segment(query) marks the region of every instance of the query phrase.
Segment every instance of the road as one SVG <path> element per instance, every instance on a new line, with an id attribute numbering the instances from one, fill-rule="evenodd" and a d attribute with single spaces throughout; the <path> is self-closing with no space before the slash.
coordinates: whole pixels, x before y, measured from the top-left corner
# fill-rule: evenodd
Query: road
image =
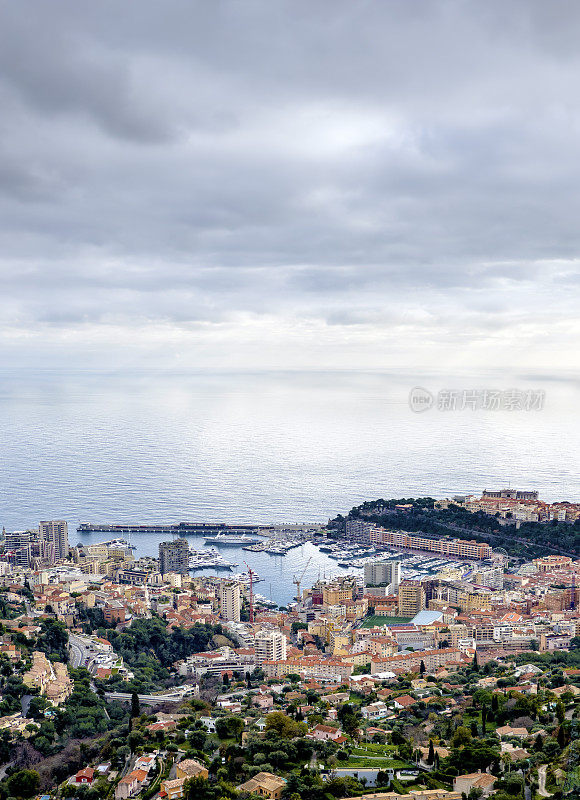
<path id="1" fill-rule="evenodd" d="M 546 775 L 547 765 L 543 765 L 538 768 L 538 781 L 539 785 L 538 792 L 539 796 L 544 797 L 550 797 L 551 795 L 546 790 Z"/>
<path id="2" fill-rule="evenodd" d="M 87 658 L 90 658 L 91 654 L 81 638 L 71 633 L 69 636 L 69 644 L 71 667 L 76 668 L 82 666 Z"/>

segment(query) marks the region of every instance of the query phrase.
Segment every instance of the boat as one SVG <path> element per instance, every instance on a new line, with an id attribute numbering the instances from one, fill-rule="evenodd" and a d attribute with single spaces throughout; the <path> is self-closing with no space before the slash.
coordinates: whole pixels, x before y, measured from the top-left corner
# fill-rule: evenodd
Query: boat
<path id="1" fill-rule="evenodd" d="M 235 581 L 248 585 L 250 584 L 250 576 L 247 571 L 242 573 L 233 574 L 232 579 Z M 253 572 L 252 575 L 252 583 L 260 582 L 265 580 L 264 578 L 260 577 L 257 573 Z"/>
<path id="2" fill-rule="evenodd" d="M 244 534 L 239 535 L 218 533 L 218 534 L 211 536 L 204 536 L 204 541 L 217 545 L 224 546 L 242 546 L 256 543 L 260 540 Z"/>
<path id="3" fill-rule="evenodd" d="M 226 561 L 218 551 L 214 548 L 207 550 L 195 550 L 190 547 L 190 558 L 189 565 L 191 569 L 204 569 L 206 568 L 230 570 L 239 564 Z"/>

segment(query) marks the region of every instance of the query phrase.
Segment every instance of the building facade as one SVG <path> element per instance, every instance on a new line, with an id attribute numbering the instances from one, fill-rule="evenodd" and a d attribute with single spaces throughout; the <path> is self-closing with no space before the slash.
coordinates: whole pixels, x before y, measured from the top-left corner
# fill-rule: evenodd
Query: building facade
<path id="1" fill-rule="evenodd" d="M 172 541 L 159 543 L 159 570 L 161 574 L 167 574 L 173 572 L 181 574 L 187 574 L 189 570 L 189 546 L 187 540 L 178 538 Z"/>

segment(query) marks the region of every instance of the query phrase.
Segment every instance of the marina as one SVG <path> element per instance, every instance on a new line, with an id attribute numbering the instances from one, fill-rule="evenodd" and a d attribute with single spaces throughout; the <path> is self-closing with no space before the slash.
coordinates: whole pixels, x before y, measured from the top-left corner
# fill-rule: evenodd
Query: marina
<path id="1" fill-rule="evenodd" d="M 190 547 L 190 558 L 189 565 L 191 570 L 195 570 L 211 568 L 218 570 L 230 570 L 238 566 L 238 562 L 229 562 L 214 548 L 207 550 L 196 550 Z"/>
<path id="2" fill-rule="evenodd" d="M 341 540 L 328 539 L 318 531 L 313 537 L 312 532 L 283 525 L 284 532 L 277 531 L 275 535 L 252 535 L 248 532 L 232 532 L 240 526 L 231 525 L 231 532 L 211 535 L 207 531 L 189 535 L 190 549 L 189 569 L 198 576 L 225 575 L 246 584 L 248 580 L 247 567 L 256 573 L 255 582 L 261 582 L 264 587 L 263 594 L 274 605 L 285 606 L 293 600 L 296 591 L 291 578 L 306 569 L 304 582 L 314 583 L 318 579 L 352 575 L 361 581 L 365 565 L 372 562 L 393 559 L 401 561 L 401 579 L 417 579 L 433 577 L 443 573 L 456 579 L 467 576 L 473 567 L 472 562 L 446 559 L 439 556 Z M 135 558 L 157 558 L 159 543 L 176 537 L 164 526 L 161 531 L 141 531 L 139 535 L 125 534 L 124 538 L 118 537 L 110 543 L 132 549 Z M 79 533 L 79 541 L 84 544 L 103 543 L 103 537 L 97 532 L 82 529 Z M 224 540 L 228 543 L 222 548 L 219 543 Z"/>

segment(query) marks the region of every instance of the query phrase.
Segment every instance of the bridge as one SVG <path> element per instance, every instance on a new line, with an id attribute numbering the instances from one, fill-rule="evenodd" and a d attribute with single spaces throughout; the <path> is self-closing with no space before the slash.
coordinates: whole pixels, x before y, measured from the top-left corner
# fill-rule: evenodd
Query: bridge
<path id="1" fill-rule="evenodd" d="M 138 696 L 140 703 L 151 705 L 158 705 L 164 703 L 175 703 L 182 702 L 184 698 L 195 694 L 195 688 L 192 686 L 182 688 L 175 692 L 169 692 L 165 694 L 152 695 L 140 694 Z M 119 692 L 106 692 L 105 696 L 107 700 L 117 700 L 123 702 L 131 702 L 132 697 L 131 693 Z"/>

